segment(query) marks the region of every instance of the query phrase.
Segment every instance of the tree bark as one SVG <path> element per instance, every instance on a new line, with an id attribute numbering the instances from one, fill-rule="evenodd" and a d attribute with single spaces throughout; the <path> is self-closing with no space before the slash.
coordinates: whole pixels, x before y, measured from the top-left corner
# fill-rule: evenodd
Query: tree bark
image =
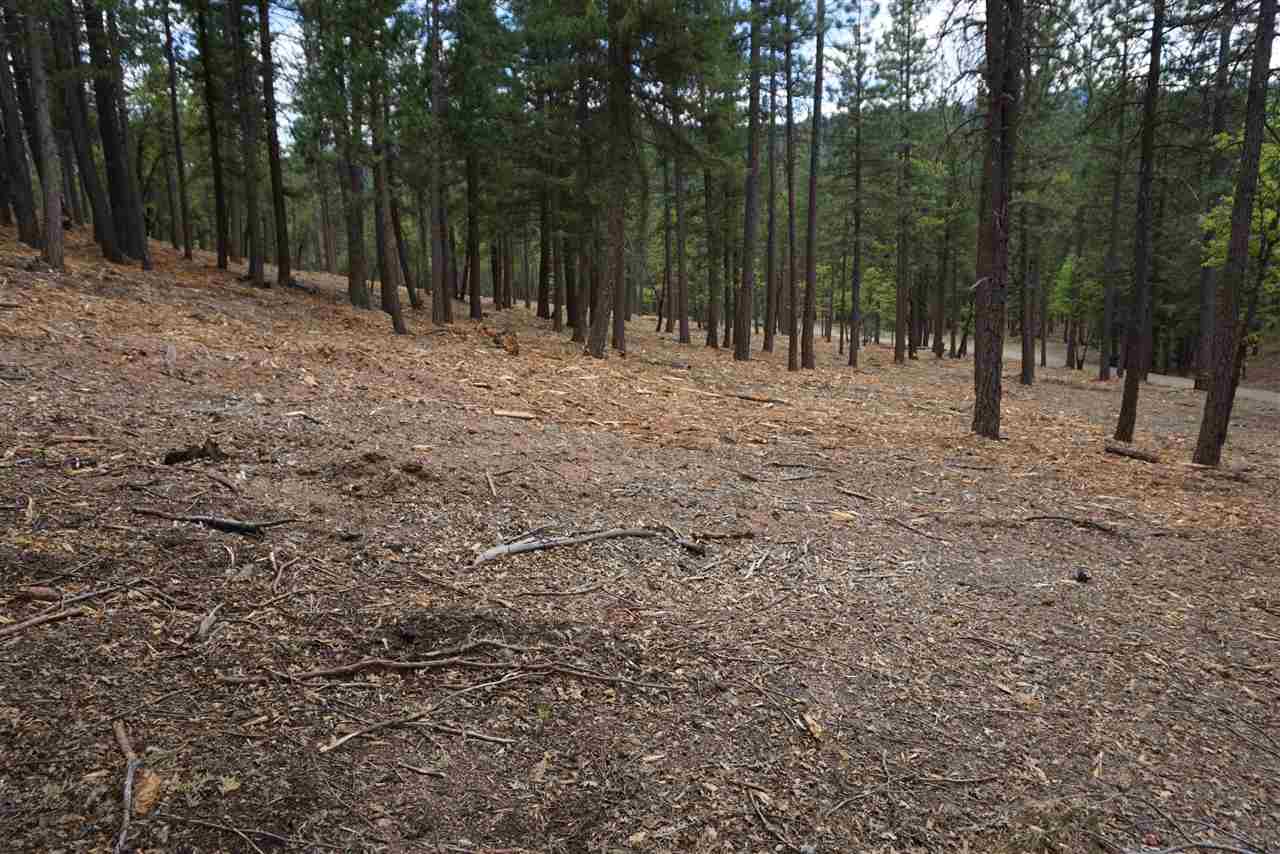
<path id="1" fill-rule="evenodd" d="M 6 57 L 10 48 L 10 40 L 6 25 L 0 23 L 0 106 L 3 110 L 3 122 L 6 162 L 4 170 L 8 179 L 8 186 L 18 224 L 19 240 L 27 245 L 38 248 L 41 242 L 41 230 L 36 213 L 31 174 L 22 130 L 23 124 L 16 94 L 16 88 L 11 69 Z"/>
<path id="2" fill-rule="evenodd" d="M 440 150 L 443 140 L 438 138 L 432 140 L 430 157 L 431 259 L 432 317 L 433 324 L 440 325 L 450 322 L 452 308 L 449 281 L 446 273 L 447 261 L 447 229 L 444 216 L 444 166 Z M 444 78 L 442 73 L 440 52 L 441 48 L 439 0 L 432 0 L 432 28 L 429 48 L 431 69 L 431 108 L 433 123 L 437 133 L 442 134 L 445 118 Z"/>
<path id="3" fill-rule="evenodd" d="M 1214 85 L 1209 144 L 1214 147 L 1210 155 L 1205 212 L 1211 212 L 1221 197 L 1221 182 L 1228 166 L 1226 153 L 1216 149 L 1216 138 L 1226 130 L 1226 111 L 1230 88 L 1231 37 L 1234 20 L 1234 2 L 1227 0 L 1221 12 L 1222 20 L 1219 30 L 1219 50 Z M 1217 272 L 1215 268 L 1203 264 L 1199 274 L 1199 329 L 1194 386 L 1197 390 L 1206 390 L 1210 387 L 1213 358 Z M 1202 241 L 1202 253 L 1213 238 L 1207 229 Z"/>
<path id="4" fill-rule="evenodd" d="M 1017 120 L 1019 112 L 1023 0 L 986 0 L 987 21 L 985 78 L 987 107 L 982 206 L 979 227 L 976 270 L 974 372 L 976 390 L 972 431 L 987 438 L 999 439 L 1001 413 L 1003 345 L 1008 283 L 1008 219 L 1016 143 Z"/>
<path id="5" fill-rule="evenodd" d="M 1241 288 L 1249 261 L 1249 243 L 1266 114 L 1267 86 L 1274 38 L 1277 0 L 1261 0 L 1246 107 L 1244 141 L 1234 195 L 1228 252 L 1215 304 L 1216 329 L 1213 350 L 1214 364 L 1193 461 L 1205 465 L 1218 465 L 1226 438 L 1235 394 L 1233 376 L 1236 372 L 1234 362 L 1244 333 L 1239 324 L 1239 302 Z"/>
<path id="6" fill-rule="evenodd" d="M 61 270 L 64 265 L 64 241 L 62 211 L 62 177 L 49 107 L 49 86 L 44 56 L 47 39 L 47 33 L 44 20 L 29 10 L 23 17 L 30 71 L 37 139 L 39 143 L 37 155 L 43 164 L 43 206 L 44 222 L 41 259 L 51 267 Z"/>
<path id="7" fill-rule="evenodd" d="M 812 109 L 812 134 L 810 144 L 810 160 L 806 254 L 807 270 L 804 300 L 804 326 L 801 344 L 802 366 L 807 369 L 816 369 L 816 353 L 814 339 L 814 328 L 816 305 L 817 237 L 817 200 L 821 134 L 823 86 L 823 55 L 825 32 L 825 0 L 817 0 L 815 24 L 816 30 L 816 43 L 814 67 L 814 91 Z"/>
<path id="8" fill-rule="evenodd" d="M 760 19 L 761 15 L 760 0 L 753 0 L 750 29 L 750 70 L 747 157 L 747 170 L 744 185 L 744 227 L 742 247 L 742 276 L 736 302 L 734 337 L 734 361 L 747 361 L 750 357 L 751 324 L 755 285 L 755 260 L 758 219 L 759 147 L 758 143 L 760 119 Z"/>
<path id="9" fill-rule="evenodd" d="M 378 206 L 385 212 L 380 219 L 379 227 L 383 229 L 380 260 L 381 300 L 382 309 L 390 315 L 394 334 L 406 334 L 408 330 L 404 321 L 399 297 L 400 283 L 400 270 L 396 255 L 395 236 L 389 232 L 391 228 L 390 202 L 387 160 L 389 152 L 382 99 L 383 81 L 376 75 L 370 84 L 370 110 L 374 165 L 374 183 Z"/>
<path id="10" fill-rule="evenodd" d="M 259 112 L 254 81 L 253 59 L 244 25 L 242 0 L 230 0 L 226 6 L 229 32 L 233 41 L 237 67 L 237 103 L 241 134 L 241 160 L 247 236 L 248 274 L 251 284 L 258 287 L 268 287 L 264 275 L 264 238 L 259 211 L 258 142 L 258 126 Z"/>
<path id="11" fill-rule="evenodd" d="M 264 110 L 266 125 L 275 233 L 277 268 L 277 284 L 287 286 L 291 279 L 288 225 L 280 145 L 277 126 L 277 111 L 275 95 L 275 71 L 273 63 L 268 0 L 257 0 L 258 11 Z"/>
<path id="12" fill-rule="evenodd" d="M 467 254 L 470 279 L 468 284 L 469 300 L 469 315 L 471 319 L 480 320 L 483 316 L 480 288 L 479 230 L 480 202 L 479 177 L 479 157 L 474 149 L 469 149 L 466 155 L 467 227 Z"/>
<path id="13" fill-rule="evenodd" d="M 209 28 L 209 0 L 197 0 L 197 36 L 202 68 L 207 122 L 209 130 L 209 145 L 215 204 L 215 238 L 218 269 L 228 269 L 228 214 L 223 167 L 220 149 L 220 136 L 218 120 L 221 107 L 213 69 L 213 51 Z"/>
<path id="14" fill-rule="evenodd" d="M 77 19 L 69 14 L 60 21 L 53 21 L 55 54 L 63 88 L 63 97 L 70 135 L 78 169 L 88 199 L 93 221 L 94 236 L 107 260 L 117 264 L 124 260 L 118 248 L 108 199 L 100 180 L 93 152 L 87 103 L 80 72 L 81 66 L 77 31 L 71 24 Z"/>
<path id="15" fill-rule="evenodd" d="M 776 337 L 778 300 L 776 269 L 777 250 L 776 205 L 775 131 L 777 108 L 777 74 L 773 67 L 771 47 L 770 55 L 769 122 L 766 134 L 768 184 L 767 193 L 767 226 L 765 272 L 764 339 L 762 350 L 766 352 L 773 352 Z"/>
<path id="16" fill-rule="evenodd" d="M 686 264 L 687 224 L 685 212 L 685 178 L 683 170 L 683 157 L 680 151 L 676 151 L 674 167 L 676 223 L 676 288 L 677 294 L 676 307 L 678 322 L 678 342 L 682 344 L 691 344 L 688 296 L 688 282 Z"/>
<path id="17" fill-rule="evenodd" d="M 786 4 L 784 8 L 785 45 L 784 52 L 784 76 L 787 101 L 785 124 L 785 142 L 786 176 L 788 200 L 787 290 L 788 316 L 788 371 L 800 370 L 799 349 L 799 316 L 797 311 L 798 295 L 796 271 L 797 264 L 796 255 L 795 157 L 794 132 L 794 107 L 793 48 L 794 33 L 791 24 L 791 4 Z"/>
<path id="18" fill-rule="evenodd" d="M 1126 442 L 1132 441 L 1136 424 L 1139 389 L 1144 365 L 1149 357 L 1151 344 L 1145 321 L 1150 295 L 1150 275 L 1152 260 L 1152 232 L 1156 110 L 1159 96 L 1165 13 L 1165 0 L 1155 0 L 1151 33 L 1150 59 L 1142 105 L 1139 179 L 1138 184 L 1134 255 L 1134 280 L 1129 322 L 1129 342 L 1126 346 L 1127 360 L 1125 380 L 1120 412 L 1114 438 Z"/>
<path id="19" fill-rule="evenodd" d="M 604 358 L 610 308 L 615 312 L 624 310 L 621 301 L 625 283 L 625 214 L 630 173 L 630 88 L 631 50 L 629 36 L 623 22 L 629 6 L 624 0 L 617 0 L 608 5 L 608 83 L 607 102 L 609 137 L 609 162 L 613 171 L 607 212 L 608 254 L 607 274 L 601 280 L 595 314 L 593 318 L 588 351 L 594 358 Z M 625 335 L 616 335 L 619 348 L 625 356 Z"/>
<path id="20" fill-rule="evenodd" d="M 182 244 L 184 256 L 188 261 L 193 258 L 192 229 L 180 117 L 177 93 L 177 81 L 176 62 L 169 11 L 169 0 L 162 0 L 162 12 L 165 37 L 165 52 L 167 64 L 170 108 L 181 222 Z"/>

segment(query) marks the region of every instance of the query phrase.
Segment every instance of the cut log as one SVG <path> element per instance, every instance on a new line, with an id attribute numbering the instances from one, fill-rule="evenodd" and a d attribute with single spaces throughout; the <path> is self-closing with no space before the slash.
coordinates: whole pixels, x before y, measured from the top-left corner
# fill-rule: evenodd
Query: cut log
<path id="1" fill-rule="evenodd" d="M 1105 445 L 1105 453 L 1112 454 L 1151 463 L 1160 463 L 1160 458 L 1156 454 L 1138 449 L 1110 443 Z"/>

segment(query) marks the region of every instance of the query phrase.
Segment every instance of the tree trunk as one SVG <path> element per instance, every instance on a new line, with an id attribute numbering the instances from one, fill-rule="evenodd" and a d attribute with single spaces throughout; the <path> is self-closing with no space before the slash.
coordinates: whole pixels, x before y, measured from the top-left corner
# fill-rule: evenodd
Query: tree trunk
<path id="1" fill-rule="evenodd" d="M 744 233 L 742 245 L 742 275 L 736 303 L 734 338 L 734 361 L 747 361 L 750 356 L 751 323 L 755 286 L 755 261 L 758 218 L 759 148 L 758 144 L 760 117 L 760 0 L 752 0 L 752 11 L 750 29 L 750 70 L 747 157 L 747 171 L 744 184 Z"/>
<path id="2" fill-rule="evenodd" d="M 248 275 L 251 284 L 257 287 L 268 287 L 264 274 L 263 234 L 259 209 L 258 145 L 257 141 L 259 112 L 254 81 L 253 59 L 244 25 L 242 0 L 230 0 L 225 7 L 228 21 L 228 30 L 234 43 L 237 68 L 236 94 L 241 133 L 241 161 L 247 237 Z"/>
<path id="3" fill-rule="evenodd" d="M 978 282 L 975 294 L 975 400 L 972 430 L 983 437 L 998 439 L 1000 431 L 1003 341 L 1008 283 L 1008 218 L 1015 153 L 1020 91 L 1023 12 L 1022 0 L 986 0 L 986 133 L 983 178 L 984 203 L 980 216 L 976 270 Z"/>
<path id="4" fill-rule="evenodd" d="M 394 334 L 406 334 L 407 330 L 401 308 L 399 294 L 400 286 L 399 275 L 400 271 L 396 257 L 395 236 L 390 233 L 390 202 L 387 160 L 389 149 L 386 133 L 383 106 L 381 102 L 383 82 L 376 77 L 370 83 L 369 103 L 373 146 L 374 180 L 377 207 L 385 213 L 377 218 L 379 227 L 383 232 L 380 239 L 381 255 L 379 259 L 382 308 L 391 316 Z"/>
<path id="5" fill-rule="evenodd" d="M 163 165 L 166 190 L 166 200 L 170 241 L 175 251 L 180 251 L 182 247 L 180 235 L 181 217 L 178 207 L 176 184 L 174 176 L 174 169 L 171 163 L 172 157 L 166 152 L 161 158 Z"/>
<path id="6" fill-rule="evenodd" d="M 470 279 L 468 288 L 469 296 L 469 318 L 476 320 L 481 319 L 483 314 L 480 290 L 479 260 L 479 215 L 480 194 L 479 185 L 479 157 L 474 149 L 469 149 L 466 155 L 467 225 L 467 254 Z"/>
<path id="7" fill-rule="evenodd" d="M 539 279 L 537 317 L 549 319 L 551 314 L 550 298 L 551 262 L 551 254 L 552 240 L 549 193 L 545 188 L 540 191 L 539 203 L 540 217 L 539 244 Z"/>
<path id="8" fill-rule="evenodd" d="M 209 28 L 209 0 L 197 0 L 197 35 L 202 68 L 207 121 L 209 130 L 209 145 L 215 204 L 215 238 L 218 269 L 228 269 L 228 213 L 222 160 L 220 150 L 220 134 L 218 122 L 221 106 L 213 69 L 213 52 Z"/>
<path id="9" fill-rule="evenodd" d="M 1261 0 L 1246 108 L 1244 141 L 1234 195 L 1228 252 L 1215 305 L 1216 329 L 1213 347 L 1213 371 L 1204 408 L 1201 426 L 1193 458 L 1197 464 L 1219 465 L 1234 402 L 1234 362 L 1245 331 L 1241 329 L 1238 322 L 1240 292 L 1249 260 L 1249 242 L 1265 124 L 1268 81 L 1275 27 L 1277 0 Z"/>
<path id="10" fill-rule="evenodd" d="M 135 148 L 139 158 L 139 166 L 135 173 L 130 164 L 130 134 L 120 51 L 120 39 L 114 7 L 108 7 L 107 14 L 106 67 L 112 79 L 113 101 L 118 112 L 116 118 L 125 192 L 124 200 L 127 208 L 129 230 L 134 250 L 133 257 L 138 258 L 144 271 L 151 268 L 146 215 L 140 186 L 142 145 L 141 138 Z"/>
<path id="11" fill-rule="evenodd" d="M 777 74 L 773 67 L 771 48 L 770 60 L 769 121 L 766 140 L 768 181 L 767 198 L 767 226 L 765 272 L 764 337 L 763 348 L 764 352 L 773 352 L 777 329 L 778 285 L 776 274 L 777 243 L 776 224 L 776 203 L 775 135 L 777 107 Z"/>
<path id="12" fill-rule="evenodd" d="M 610 166 L 613 172 L 608 203 L 608 255 L 607 273 L 601 280 L 588 349 L 593 358 L 604 358 L 610 308 L 616 313 L 624 310 L 621 300 L 625 282 L 625 214 L 630 173 L 630 85 L 631 51 L 629 36 L 623 23 L 629 5 L 621 0 L 608 4 L 608 87 L 607 100 Z M 619 334 L 615 325 L 618 348 L 625 354 L 625 333 Z"/>
<path id="13" fill-rule="evenodd" d="M 704 182 L 707 272 L 706 336 L 705 345 L 712 348 L 719 347 L 720 307 L 722 296 L 721 278 L 724 267 L 723 256 L 725 249 L 722 237 L 723 215 L 720 209 L 724 202 L 723 189 L 709 166 L 704 171 Z M 711 147 L 712 135 L 708 132 L 708 147 Z"/>
<path id="14" fill-rule="evenodd" d="M 799 316 L 797 312 L 798 294 L 796 270 L 797 265 L 796 254 L 795 156 L 794 131 L 794 85 L 792 61 L 794 33 L 791 24 L 791 7 L 788 3 L 784 8 L 785 45 L 784 52 L 784 76 L 787 101 L 785 124 L 785 163 L 788 200 L 787 292 L 788 314 L 788 371 L 800 370 L 799 349 Z"/>
<path id="15" fill-rule="evenodd" d="M 1165 0 L 1155 0 L 1151 34 L 1150 59 L 1142 105 L 1139 179 L 1138 184 L 1134 255 L 1134 280 L 1129 322 L 1128 361 L 1120 412 L 1114 436 L 1119 441 L 1132 442 L 1136 422 L 1140 380 L 1151 350 L 1151 340 L 1146 328 L 1146 317 L 1150 295 L 1150 275 L 1152 260 L 1152 230 L 1156 111 L 1159 95 L 1165 12 Z"/>
<path id="16" fill-rule="evenodd" d="M 18 225 L 19 240 L 37 249 L 41 243 L 41 230 L 37 217 L 32 189 L 32 181 L 22 129 L 23 125 L 17 100 L 15 84 L 7 57 L 10 40 L 6 25 L 0 24 L 0 103 L 3 110 L 3 125 L 6 161 L 4 169 Z"/>
<path id="17" fill-rule="evenodd" d="M 440 148 L 443 141 L 438 138 L 431 141 L 430 167 L 431 253 L 432 322 L 441 325 L 450 322 L 452 305 L 447 270 L 447 229 L 444 214 L 444 167 Z M 443 128 L 445 116 L 444 82 L 440 54 L 441 46 L 439 0 L 432 0 L 432 27 L 429 47 L 431 70 L 431 107 L 433 123 L 437 129 Z"/>
<path id="18" fill-rule="evenodd" d="M 1199 330 L 1194 387 L 1198 390 L 1206 390 L 1210 387 L 1213 352 L 1217 269 L 1204 264 L 1199 272 Z M 1226 130 L 1226 110 L 1230 89 L 1231 37 L 1234 19 L 1234 2 L 1227 0 L 1221 12 L 1222 20 L 1219 30 L 1219 51 L 1214 83 L 1209 145 L 1214 147 L 1216 138 Z M 1207 191 L 1204 209 L 1207 214 L 1216 206 L 1221 196 L 1220 184 L 1228 168 L 1227 154 L 1214 148 L 1210 154 L 1209 171 L 1206 182 Z M 1202 241 L 1202 253 L 1207 248 L 1213 236 L 1207 229 Z"/>
<path id="19" fill-rule="evenodd" d="M 816 305 L 817 233 L 817 199 L 820 156 L 823 85 L 823 54 L 825 31 L 825 0 L 817 0 L 815 25 L 816 29 L 816 45 L 814 67 L 814 90 L 812 110 L 812 134 L 810 144 L 810 161 L 806 252 L 807 270 L 804 300 L 804 325 L 802 341 L 802 368 L 816 369 L 816 355 L 814 339 L 814 328 Z"/>
<path id="20" fill-rule="evenodd" d="M 69 14 L 61 20 L 52 21 L 56 66 L 62 81 L 64 107 L 77 166 L 91 210 L 95 240 L 100 244 L 105 258 L 114 263 L 123 262 L 123 257 L 117 246 L 115 230 L 111 217 L 109 202 L 99 176 L 93 153 L 87 104 L 82 82 L 78 34 L 70 24 L 77 19 Z"/>
<path id="21" fill-rule="evenodd" d="M 167 62 L 171 125 L 173 136 L 176 171 L 182 228 L 182 242 L 184 257 L 188 260 L 193 259 L 192 232 L 188 191 L 186 180 L 186 167 L 183 150 L 180 115 L 178 104 L 176 63 L 169 12 L 169 0 L 162 0 L 162 12 L 165 37 L 165 53 Z"/>
<path id="22" fill-rule="evenodd" d="M 28 12 L 23 18 L 28 57 L 30 64 L 31 81 L 37 137 L 39 144 L 36 154 L 42 163 L 44 228 L 42 238 L 42 260 L 53 268 L 60 270 L 64 267 L 64 241 L 62 211 L 62 177 L 49 107 L 50 93 L 44 56 L 47 39 L 47 33 L 44 20 L 33 12 Z"/>
<path id="23" fill-rule="evenodd" d="M 289 249 L 289 239 L 280 146 L 277 127 L 277 111 L 275 97 L 275 70 L 273 64 L 268 0 L 257 0 L 258 11 L 261 59 L 261 74 L 263 89 L 272 198 L 272 207 L 274 216 L 277 270 L 277 283 L 285 287 L 291 280 Z"/>
<path id="24" fill-rule="evenodd" d="M 688 282 L 686 266 L 687 223 L 685 213 L 685 178 L 683 170 L 683 155 L 677 150 L 674 165 L 676 225 L 676 308 L 678 323 L 678 342 L 682 344 L 691 344 L 688 296 Z"/>
<path id="25" fill-rule="evenodd" d="M 662 332 L 663 314 L 665 307 L 667 323 L 666 334 L 672 334 L 674 318 L 674 301 L 672 301 L 672 253 L 671 186 L 668 164 L 668 159 L 664 157 L 661 163 L 663 178 L 663 243 L 664 255 L 663 278 L 663 293 L 657 297 L 657 326 L 654 332 Z"/>
<path id="26" fill-rule="evenodd" d="M 364 188 L 361 168 L 358 161 L 361 132 L 361 116 L 362 100 L 357 87 L 353 87 L 349 94 L 350 104 L 350 117 L 343 109 L 343 167 L 345 171 L 345 180 L 343 184 L 343 198 L 348 236 L 348 293 L 351 304 L 357 308 L 371 309 L 371 302 L 367 282 L 368 274 L 364 228 Z"/>

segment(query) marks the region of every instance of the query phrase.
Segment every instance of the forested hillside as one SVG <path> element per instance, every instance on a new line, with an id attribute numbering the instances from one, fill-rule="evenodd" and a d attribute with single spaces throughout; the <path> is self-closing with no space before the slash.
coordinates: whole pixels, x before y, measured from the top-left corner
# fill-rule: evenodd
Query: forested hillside
<path id="1" fill-rule="evenodd" d="M 607 0 L 574 4 L 528 0 L 0 0 L 0 841 L 17 851 L 736 852 L 1273 852 L 1280 848 L 1280 524 L 1276 327 L 1280 324 L 1280 149 L 1271 76 L 1277 0 L 1119 2 L 995 0 Z"/>

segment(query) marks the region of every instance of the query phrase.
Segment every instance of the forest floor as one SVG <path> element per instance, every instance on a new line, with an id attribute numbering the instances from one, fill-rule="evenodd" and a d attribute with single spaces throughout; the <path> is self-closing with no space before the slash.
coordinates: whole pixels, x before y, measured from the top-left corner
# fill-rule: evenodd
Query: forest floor
<path id="1" fill-rule="evenodd" d="M 1005 442 L 971 436 L 971 363 L 931 358 L 894 367 L 889 350 L 869 347 L 857 372 L 821 341 L 819 370 L 787 374 L 784 349 L 742 365 L 702 346 L 680 347 L 642 318 L 628 327 L 629 355 L 595 362 L 522 308 L 484 321 L 519 336 L 516 356 L 466 319 L 443 331 L 409 310 L 410 336 L 393 337 L 386 315 L 345 305 L 336 278 L 303 274 L 322 291 L 258 290 L 156 243 L 154 272 L 106 266 L 77 233 L 66 274 L 27 270 L 31 253 L 0 233 L 0 832 L 12 851 L 109 851 L 121 834 L 127 762 L 112 725 L 127 735 L 139 761 L 124 851 L 1140 852 L 1211 839 L 1246 852 L 1280 849 L 1280 408 L 1242 399 L 1221 471 L 1188 465 L 1202 400 L 1189 390 L 1143 387 L 1137 446 L 1161 455 L 1158 464 L 1104 454 L 1120 388 L 1056 369 L 1027 389 L 1006 365 Z M 648 534 L 510 555 L 476 565 L 481 550 L 523 538 L 643 526 Z M 141 513 L 290 521 L 249 536 Z M 213 455 L 166 466 L 165 454 L 189 445 Z"/>

